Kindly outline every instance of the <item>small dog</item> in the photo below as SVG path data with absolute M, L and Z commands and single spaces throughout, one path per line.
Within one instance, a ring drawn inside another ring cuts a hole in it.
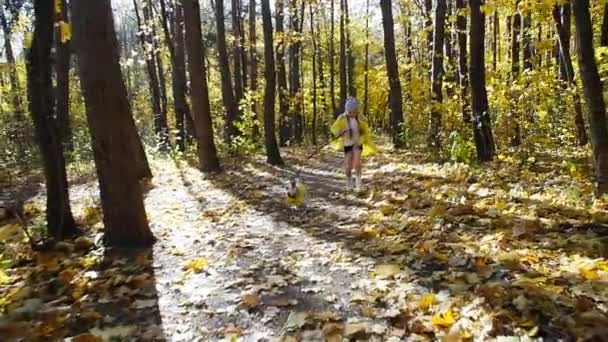
M 288 203 L 291 205 L 299 206 L 303 205 L 306 197 L 307 189 L 305 185 L 300 181 L 297 175 L 289 184 L 287 190 Z

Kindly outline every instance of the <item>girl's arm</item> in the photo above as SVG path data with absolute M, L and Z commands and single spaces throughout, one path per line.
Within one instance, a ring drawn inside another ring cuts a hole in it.
M 331 127 L 330 129 L 331 133 L 335 136 L 342 136 L 346 131 L 346 122 L 342 116 L 339 116 Z

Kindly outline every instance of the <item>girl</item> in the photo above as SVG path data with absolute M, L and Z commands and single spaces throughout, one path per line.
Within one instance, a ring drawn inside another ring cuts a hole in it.
M 359 105 L 357 99 L 353 97 L 349 97 L 346 101 L 345 106 L 345 113 L 340 115 L 332 126 L 330 131 L 337 137 L 334 142 L 334 146 L 344 151 L 345 157 L 345 170 L 347 181 L 347 190 L 351 190 L 353 186 L 352 174 L 352 170 L 355 169 L 355 188 L 358 192 L 361 188 L 361 174 L 362 170 L 361 157 L 374 154 L 378 151 L 371 138 L 371 132 L 365 118 L 358 114 Z

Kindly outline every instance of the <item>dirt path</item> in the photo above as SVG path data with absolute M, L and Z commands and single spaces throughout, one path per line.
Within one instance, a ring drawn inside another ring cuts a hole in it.
M 353 234 L 357 231 L 368 203 L 360 197 L 343 194 L 344 182 L 338 169 L 340 162 L 339 155 L 327 154 L 313 164 L 301 169 L 301 177 L 310 189 L 304 208 L 292 208 L 287 205 L 284 194 L 285 184 L 295 172 L 292 168 L 270 168 L 262 163 L 226 167 L 225 174 L 206 179 L 194 169 L 181 165 L 177 172 L 162 173 L 154 182 L 163 185 L 149 192 L 145 203 L 161 241 L 154 247 L 154 260 L 163 328 L 172 340 L 213 340 L 233 331 L 252 341 L 276 338 L 289 333 L 289 328 L 296 328 L 294 334 L 298 333 L 304 322 L 296 322 L 294 327 L 286 326 L 290 313 L 292 322 L 297 313 L 332 315 L 324 320 L 366 320 L 350 299 L 363 286 L 376 261 Z M 176 282 L 184 274 L 180 267 L 185 260 L 203 257 L 210 263 L 205 271 Z M 321 331 L 313 319 L 306 321 L 309 326 L 309 340 L 318 340 Z M 186 306 L 186 311 L 176 306 L 176 302 Z M 377 325 L 376 330 L 387 330 L 385 326 Z

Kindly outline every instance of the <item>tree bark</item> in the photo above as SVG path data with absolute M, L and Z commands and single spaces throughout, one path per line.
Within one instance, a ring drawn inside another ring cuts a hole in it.
M 525 71 L 529 71 L 533 69 L 533 64 L 532 60 L 533 52 L 533 48 L 531 38 L 531 16 L 529 11 L 527 11 L 523 17 L 522 30 L 522 37 L 523 59 L 523 66 Z
M 603 19 L 601 29 L 601 33 L 600 42 L 601 46 L 605 47 L 608 46 L 608 3 L 604 4 Z
M 354 55 L 352 51 L 351 37 L 350 32 L 350 22 L 349 13 L 348 0 L 344 0 L 345 24 L 346 46 L 347 60 L 348 68 L 347 66 L 348 77 L 347 75 L 348 89 L 348 95 L 356 98 L 357 94 L 356 88 L 354 82 L 355 60 Z
M 456 19 L 456 26 L 458 42 L 458 66 L 459 78 L 460 94 L 462 105 L 462 116 L 464 124 L 470 124 L 471 118 L 469 107 L 468 94 L 468 78 L 467 55 L 467 19 L 463 13 L 465 9 L 465 0 L 456 0 L 456 6 L 458 13 Z
M 400 137 L 403 122 L 402 99 L 401 86 L 395 49 L 394 26 L 394 22 L 392 12 L 392 0 L 381 0 L 380 4 L 381 6 L 384 40 L 387 74 L 389 79 L 390 93 L 391 123 L 391 131 L 393 143 L 397 147 L 402 147 L 403 143 Z
M 137 157 L 137 147 L 133 140 L 134 125 L 128 100 L 120 69 L 118 44 L 114 27 L 110 0 L 98 0 L 93 2 L 86 0 L 72 0 L 74 41 L 77 48 L 79 72 L 86 106 L 87 119 L 92 140 L 94 156 L 99 182 L 105 229 L 105 242 L 109 245 L 150 245 L 155 239 L 148 225 L 144 205 L 142 191 L 138 181 L 137 170 L 131 166 Z
M 578 0 L 573 2 L 573 9 L 576 28 L 576 36 L 579 68 L 588 110 L 591 139 L 595 170 L 596 192 L 597 197 L 608 193 L 608 126 L 606 120 L 606 108 L 603 96 L 603 86 L 599 75 L 595 58 L 595 54 L 593 42 L 593 27 L 589 10 L 589 0 Z
M 204 172 L 219 172 L 221 169 L 214 141 L 212 121 L 210 107 L 207 80 L 207 72 L 205 62 L 205 52 L 202 37 L 200 14 L 200 6 L 198 0 L 182 0 L 183 10 L 184 14 L 186 47 L 188 60 L 188 66 L 191 84 L 190 94 L 192 110 L 192 114 L 198 146 L 198 157 L 200 169 Z
M 190 117 L 190 111 L 186 96 L 186 85 L 185 58 L 184 46 L 183 23 L 183 10 L 180 2 L 176 2 L 174 8 L 174 14 L 172 18 L 169 18 L 166 8 L 165 0 L 160 0 L 161 12 L 166 43 L 169 50 L 172 68 L 171 70 L 172 78 L 172 88 L 177 134 L 177 144 L 179 151 L 184 152 L 189 138 L 186 129 L 187 121 Z M 168 23 L 171 22 L 171 30 Z M 173 36 L 171 34 L 172 30 Z
M 336 105 L 335 100 L 335 17 L 335 0 L 331 0 L 330 9 L 330 31 L 329 44 L 330 66 L 330 95 L 331 107 L 335 118 L 339 115 L 339 111 Z
M 266 81 L 264 99 L 264 121 L 265 141 L 267 158 L 267 162 L 273 165 L 283 165 L 283 161 L 280 155 L 276 139 L 275 130 L 275 117 L 274 112 L 275 100 L 276 80 L 274 60 L 274 52 L 273 33 L 271 17 L 269 0 L 262 0 L 262 12 L 263 26 L 264 46 L 265 74 Z
M 312 78 L 313 84 L 312 88 L 313 96 L 313 114 L 311 126 L 311 136 L 313 145 L 317 144 L 316 128 L 317 114 L 317 61 L 316 59 L 318 51 L 317 46 L 314 27 L 314 20 L 313 3 L 309 4 L 310 16 L 310 31 L 313 48 L 312 61 L 312 71 L 313 73 Z
M 73 143 L 69 111 L 69 80 L 70 60 L 71 54 L 69 40 L 62 39 L 62 31 L 66 24 L 69 24 L 67 4 L 65 0 L 61 0 L 60 5 L 60 12 L 56 16 L 55 44 L 56 62 L 55 66 L 56 82 L 55 97 L 56 112 L 58 123 L 60 139 L 66 151 L 73 151 Z M 64 23 L 62 27 L 61 23 Z
M 240 116 L 233 89 L 230 66 L 227 49 L 224 19 L 224 9 L 223 0 L 215 0 L 215 14 L 217 33 L 217 43 L 218 57 L 220 72 L 222 95 L 224 105 L 226 112 L 226 123 L 224 139 L 226 143 L 230 143 L 234 137 L 238 136 L 239 133 L 235 123 L 239 120 Z
M 348 79 L 347 68 L 348 66 L 346 48 L 347 40 L 346 42 L 345 23 L 345 11 L 344 0 L 340 0 L 340 31 L 339 64 L 339 75 L 340 79 L 339 100 L 339 108 L 338 112 L 343 114 L 344 110 L 344 105 L 348 94 L 347 93 Z
M 36 135 L 42 156 L 47 196 L 46 218 L 49 235 L 57 239 L 73 236 L 78 232 L 72 214 L 69 200 L 68 185 L 63 152 L 63 147 L 57 121 L 54 114 L 51 61 L 51 49 L 53 41 L 53 3 L 45 0 L 35 0 L 34 4 L 35 20 L 32 44 L 27 56 L 27 66 L 29 105 L 35 127 Z
M 16 62 L 12 45 L 12 27 L 10 27 L 3 9 L 0 9 L 0 23 L 2 27 L 4 38 L 5 56 L 10 68 L 9 71 L 9 80 L 11 87 L 12 100 L 14 116 L 17 121 L 21 122 L 25 119 L 23 105 L 21 97 L 21 90 L 17 73 Z
M 290 45 L 289 49 L 290 77 L 290 91 L 291 99 L 296 103 L 293 107 L 293 113 L 292 117 L 294 121 L 293 137 L 295 141 L 299 143 L 302 142 L 303 136 L 303 124 L 301 82 L 301 42 L 298 40 Z M 295 35 L 300 35 L 302 31 L 302 24 L 304 20 L 304 12 L 298 10 L 297 0 L 291 0 L 290 3 L 290 28 Z
M 499 33 L 499 17 L 498 12 L 499 11 L 495 10 L 493 16 L 493 34 L 492 49 L 493 57 L 492 64 L 493 72 L 497 70 L 498 55 Z
M 521 15 L 517 12 L 513 15 L 512 24 L 511 55 L 511 78 L 512 82 L 515 82 L 519 76 L 520 68 L 520 36 L 522 24 Z M 521 143 L 521 131 L 519 123 L 519 117 L 516 112 L 512 110 L 511 113 L 513 131 L 510 142 L 512 146 L 519 146 Z M 517 1 L 515 7 L 517 8 L 519 1 Z
M 366 0 L 366 6 L 365 29 L 365 53 L 364 76 L 364 110 L 363 112 L 365 117 L 369 117 L 369 79 L 368 75 L 369 71 L 369 15 L 370 17 L 369 10 L 369 0 Z
M 239 4 L 240 0 L 231 0 L 232 31 L 234 40 L 233 45 L 234 79 L 234 89 L 235 99 L 238 105 L 243 98 L 244 94 L 242 67 L 242 43 L 243 45 L 240 18 L 240 8 Z
M 479 162 L 489 161 L 493 159 L 495 148 L 491 127 L 491 122 L 489 110 L 485 80 L 485 16 L 481 10 L 481 6 L 486 3 L 484 0 L 469 0 L 469 4 L 471 16 L 470 39 L 470 78 L 473 116 L 473 129 L 477 154 L 477 158 Z
M 167 147 L 168 132 L 166 116 L 163 117 L 161 105 L 161 94 L 155 55 L 152 31 L 148 26 L 152 17 L 150 5 L 146 5 L 143 9 L 143 21 L 138 9 L 137 0 L 133 0 L 133 4 L 135 11 L 137 24 L 139 30 L 138 35 L 140 38 L 140 42 L 146 61 L 146 68 L 148 76 L 150 94 L 150 98 L 154 119 L 155 132 L 162 147 Z
M 279 133 L 279 140 L 280 146 L 286 146 L 289 140 L 293 137 L 292 130 L 292 120 L 290 119 L 289 108 L 289 91 L 287 87 L 287 79 L 285 63 L 285 47 L 286 43 L 284 37 L 284 0 L 276 0 L 275 5 L 275 11 L 276 31 L 280 38 L 276 48 L 276 57 L 279 99 L 280 122 Z
M 250 91 L 257 91 L 257 55 L 256 40 L 257 36 L 256 29 L 256 0 L 250 0 L 249 3 L 249 73 Z M 254 110 L 255 108 L 255 102 L 254 104 Z
M 432 91 L 432 106 L 429 130 L 429 140 L 431 148 L 437 151 L 441 150 L 441 130 L 442 120 L 441 105 L 443 101 L 443 95 L 442 91 L 444 68 L 444 58 L 443 54 L 445 31 L 445 23 L 447 7 L 446 0 L 436 0 L 435 11 L 435 16 L 433 48 L 433 55 L 431 73 Z
M 561 49 L 560 45 L 563 45 L 564 50 L 570 51 L 571 27 L 571 7 L 569 3 L 568 3 L 561 6 L 561 12 L 558 12 L 560 25 L 562 30 L 561 37 L 558 36 L 558 56 L 560 53 Z M 567 69 L 561 56 L 559 59 L 559 79 L 563 81 L 567 81 Z M 556 14 L 554 10 L 554 19 Z
M 572 60 L 569 49 L 567 48 L 570 30 L 565 27 L 562 23 L 563 22 L 562 17 L 560 14 L 560 7 L 555 6 L 553 10 L 553 16 L 556 28 L 559 49 L 560 61 L 560 65 L 564 65 L 565 69 L 565 76 L 566 80 L 570 86 L 576 89 L 577 85 L 576 84 Z M 587 145 L 588 139 L 585 128 L 580 97 L 577 90 L 574 94 L 575 123 L 576 131 L 576 141 L 579 146 Z

